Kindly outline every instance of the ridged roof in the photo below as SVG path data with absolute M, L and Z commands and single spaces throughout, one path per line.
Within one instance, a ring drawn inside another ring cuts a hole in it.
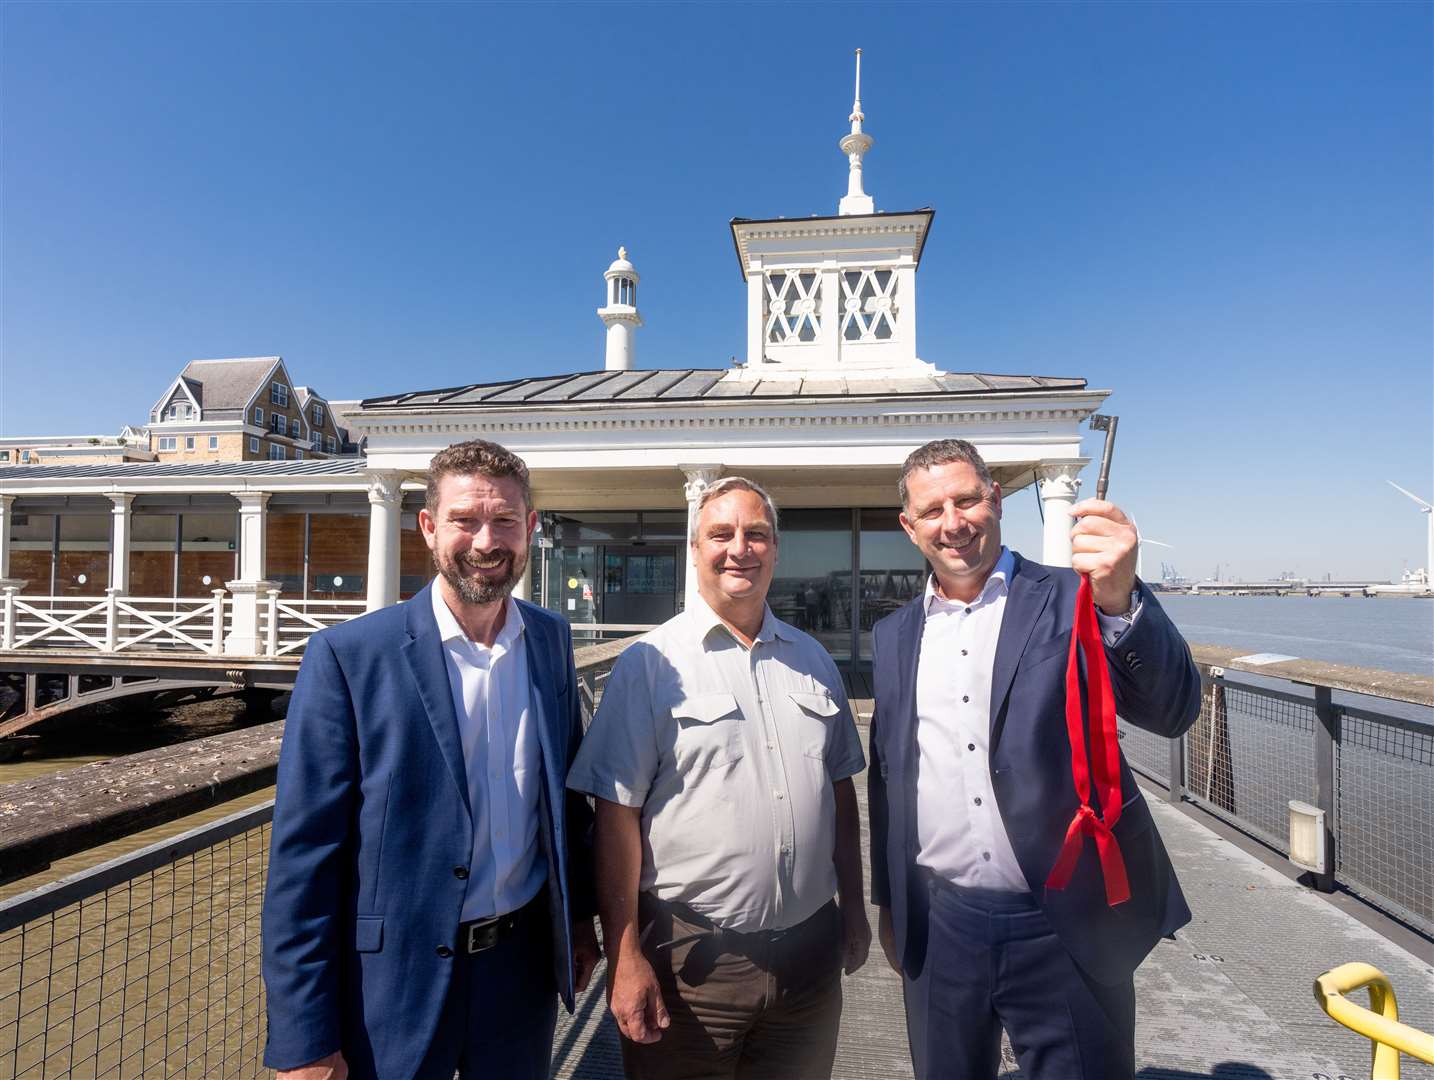
M 1038 376 L 1020 376 L 974 373 L 951 373 L 895 379 L 872 378 L 856 379 L 791 376 L 740 380 L 726 378 L 734 369 L 670 369 L 584 372 L 420 391 L 363 399 L 362 409 L 511 407 L 611 402 L 618 403 L 704 401 L 718 399 L 811 399 L 972 395 L 1085 389 L 1085 379 Z

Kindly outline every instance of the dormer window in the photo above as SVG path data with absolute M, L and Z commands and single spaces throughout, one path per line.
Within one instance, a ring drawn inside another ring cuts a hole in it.
M 271 391 L 270 398 L 271 404 L 281 407 L 288 407 L 289 389 L 285 384 L 276 381 L 271 383 Z
M 324 410 L 323 406 L 315 404 L 312 408 L 312 417 L 314 426 L 318 427 L 323 425 L 324 421 Z
M 894 270 L 889 269 L 843 270 L 840 276 L 842 297 L 841 335 L 844 342 L 888 341 L 895 336 L 897 276 Z
M 169 419 L 177 419 L 178 415 L 178 403 L 171 403 L 168 412 Z

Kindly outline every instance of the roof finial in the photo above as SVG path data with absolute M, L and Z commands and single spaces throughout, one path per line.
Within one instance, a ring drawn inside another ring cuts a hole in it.
M 861 122 L 865 119 L 861 109 L 860 92 L 861 70 L 861 49 L 857 47 L 855 51 L 856 57 L 856 66 L 855 89 L 853 110 L 849 118 L 853 125 L 852 133 L 861 133 Z
M 851 125 L 850 133 L 841 139 L 839 147 L 849 160 L 848 192 L 839 202 L 839 215 L 870 214 L 875 212 L 873 199 L 864 192 L 862 178 L 862 158 L 874 143 L 873 138 L 862 131 L 864 116 L 861 108 L 860 93 L 861 51 L 860 47 L 856 51 L 856 79 L 853 109 L 849 117 Z
M 618 253 L 618 260 L 626 260 L 627 256 L 627 252 L 625 246 L 619 246 Z

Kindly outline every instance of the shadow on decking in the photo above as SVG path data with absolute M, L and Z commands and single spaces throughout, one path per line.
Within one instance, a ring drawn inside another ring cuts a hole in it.
M 1194 1072 L 1163 1067 L 1146 1067 L 1137 1071 L 1135 1080 L 1274 1080 L 1273 1075 L 1261 1067 L 1245 1062 L 1222 1062 L 1215 1065 L 1210 1072 Z

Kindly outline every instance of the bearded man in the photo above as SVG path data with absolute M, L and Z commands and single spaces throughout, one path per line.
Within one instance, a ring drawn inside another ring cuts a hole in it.
M 525 463 L 499 445 L 475 439 L 449 447 L 433 457 L 419 523 L 440 575 L 411 600 L 318 633 L 309 641 L 291 703 L 280 757 L 270 867 L 263 913 L 263 972 L 268 994 L 268 1041 L 264 1061 L 283 1080 L 337 1080 L 352 1077 L 502 1077 L 508 1080 L 547 1078 L 559 995 L 570 1010 L 596 964 L 587 801 L 564 787 L 582 732 L 570 632 L 563 619 L 509 595 L 524 571 L 536 522 Z

